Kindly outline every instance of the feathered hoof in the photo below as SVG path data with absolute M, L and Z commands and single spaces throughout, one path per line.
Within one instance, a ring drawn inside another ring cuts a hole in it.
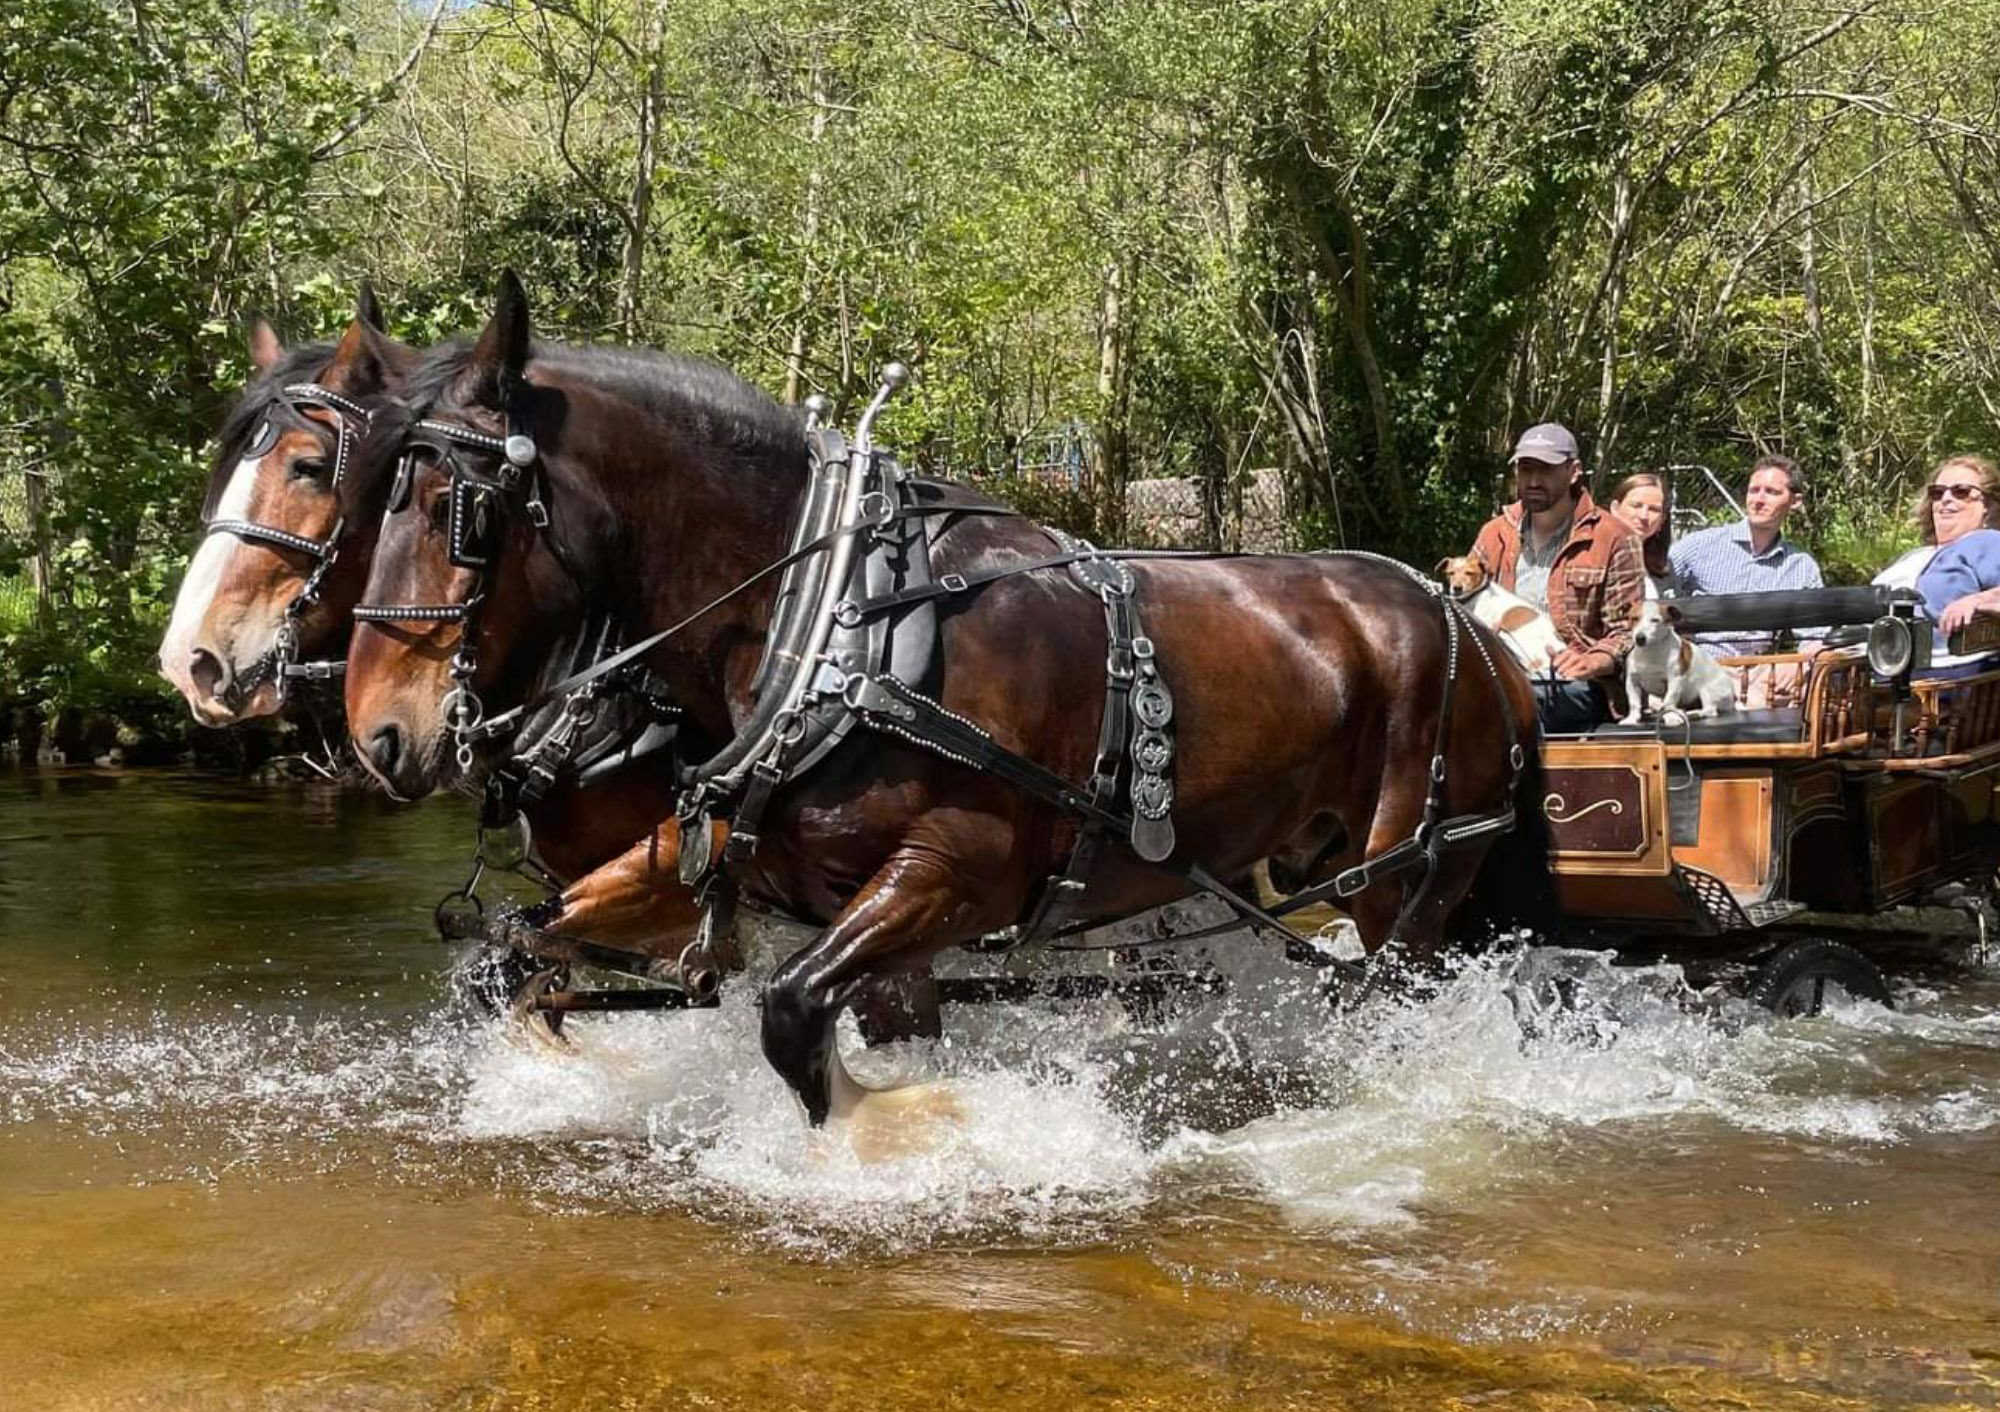
M 866 1087 L 849 1075 L 836 1050 L 830 1057 L 831 1103 L 826 1131 L 830 1139 L 844 1143 L 865 1164 L 923 1156 L 944 1146 L 965 1127 L 966 1113 L 956 1093 L 943 1081 L 918 1082 L 880 1090 Z

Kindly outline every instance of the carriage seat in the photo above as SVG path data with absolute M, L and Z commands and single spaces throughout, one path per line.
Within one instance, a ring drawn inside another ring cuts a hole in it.
M 1730 712 L 1716 716 L 1691 718 L 1686 729 L 1676 723 L 1664 726 L 1654 718 L 1630 727 L 1613 721 L 1594 728 L 1588 735 L 1593 739 L 1631 739 L 1659 737 L 1671 744 L 1794 744 L 1802 738 L 1803 715 L 1798 706 Z

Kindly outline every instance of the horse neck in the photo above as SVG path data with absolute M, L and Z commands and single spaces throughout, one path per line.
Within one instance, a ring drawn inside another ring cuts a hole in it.
M 620 583 L 609 601 L 622 612 L 627 642 L 664 630 L 783 557 L 806 485 L 803 439 L 796 457 L 750 455 L 673 436 L 656 436 L 646 443 L 653 454 L 605 485 L 605 496 L 619 544 Z M 719 733 L 733 729 L 749 713 L 749 689 L 769 626 L 779 578 L 775 574 L 698 619 L 648 658 L 678 704 L 706 728 Z

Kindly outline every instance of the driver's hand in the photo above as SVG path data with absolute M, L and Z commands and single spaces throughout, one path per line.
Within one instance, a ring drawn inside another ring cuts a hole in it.
M 1588 679 L 1595 674 L 1601 663 L 1601 654 L 1574 647 L 1567 647 L 1554 660 L 1551 665 L 1555 674 L 1567 680 Z

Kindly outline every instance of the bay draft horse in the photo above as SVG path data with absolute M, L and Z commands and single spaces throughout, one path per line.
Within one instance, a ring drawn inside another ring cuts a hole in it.
M 365 514 L 351 467 L 371 406 L 398 387 L 419 353 L 383 333 L 380 306 L 364 285 L 355 318 L 336 345 L 316 344 L 285 350 L 267 323 L 256 323 L 248 345 L 256 376 L 226 415 L 204 497 L 201 540 L 180 585 L 158 657 L 161 674 L 180 691 L 200 724 L 219 727 L 278 712 L 284 697 L 284 659 L 340 654 L 348 610 L 361 589 L 380 513 Z M 314 576 L 317 601 L 303 596 Z
M 364 284 L 354 319 L 336 343 L 284 348 L 267 322 L 255 324 L 248 343 L 255 377 L 225 416 L 201 514 L 206 533 L 182 581 L 159 653 L 160 672 L 181 692 L 199 723 L 222 727 L 275 713 L 283 703 L 281 656 L 307 662 L 344 658 L 351 632 L 350 614 L 366 580 L 391 478 L 360 455 L 361 433 L 401 390 L 421 353 L 386 334 L 380 303 Z M 639 761 L 584 791 L 567 779 L 524 809 L 541 862 L 560 880 L 592 879 L 564 893 L 548 932 L 583 933 L 607 945 L 671 956 L 692 936 L 699 915 L 689 894 L 666 883 L 676 877 L 677 835 L 672 832 L 672 773 Z M 666 833 L 643 852 L 627 850 L 658 826 Z M 330 561 L 305 603 L 300 600 L 323 561 Z M 340 401 L 327 402 L 300 388 L 316 388 Z M 286 653 L 277 648 L 284 631 L 294 635 Z
M 800 418 L 723 370 L 618 351 L 531 346 L 527 299 L 510 271 L 477 343 L 433 350 L 408 383 L 409 412 L 489 439 L 490 451 L 458 444 L 445 457 L 385 423 L 370 434 L 369 457 L 409 458 L 408 502 L 385 516 L 365 597 L 388 621 L 356 621 L 345 691 L 350 730 L 362 762 L 394 796 L 415 799 L 453 777 L 452 659 L 488 712 L 521 702 L 567 627 L 597 602 L 623 611 L 628 642 L 663 629 L 782 557 L 808 475 Z M 1262 859 L 1283 887 L 1311 884 L 1411 838 L 1424 812 L 1450 648 L 1441 604 L 1402 567 L 1365 555 L 1136 559 L 1136 604 L 1177 707 L 1177 855 L 1237 883 Z M 763 1051 L 820 1125 L 836 1091 L 854 1092 L 832 1040 L 838 1011 L 870 980 L 921 970 L 935 953 L 1021 922 L 1075 838 L 1074 819 L 1001 780 L 860 727 L 813 770 L 773 795 L 756 850 L 739 873 L 744 901 L 824 928 L 771 974 L 761 995 Z M 941 610 L 942 704 L 1013 751 L 1076 781 L 1088 775 L 1104 706 L 1107 631 L 1101 603 L 1061 568 L 1003 577 Z M 1515 831 L 1492 853 L 1480 894 L 1495 920 L 1548 921 L 1547 832 L 1540 815 L 1536 717 L 1530 684 L 1481 628 L 1490 673 L 1463 642 L 1443 788 L 1447 815 L 1507 805 L 1510 738 L 1527 749 Z M 717 741 L 744 722 L 776 589 L 771 579 L 691 621 L 646 658 L 678 704 Z M 1379 949 L 1404 911 L 1400 940 L 1414 959 L 1433 955 L 1487 855 L 1489 841 L 1448 854 L 1405 909 L 1405 877 L 1378 879 L 1349 902 L 1364 945 Z M 504 438 L 532 437 L 533 470 L 513 488 L 485 568 L 455 566 L 450 553 L 453 479 L 467 473 L 498 486 Z M 934 567 L 969 577 L 1050 554 L 1050 533 L 1020 518 L 970 516 L 948 523 L 934 541 Z M 1191 892 L 1183 876 L 1143 862 L 1120 842 L 1105 849 L 1077 914 L 1108 920 Z M 465 604 L 478 594 L 472 621 L 419 621 L 411 606 Z

